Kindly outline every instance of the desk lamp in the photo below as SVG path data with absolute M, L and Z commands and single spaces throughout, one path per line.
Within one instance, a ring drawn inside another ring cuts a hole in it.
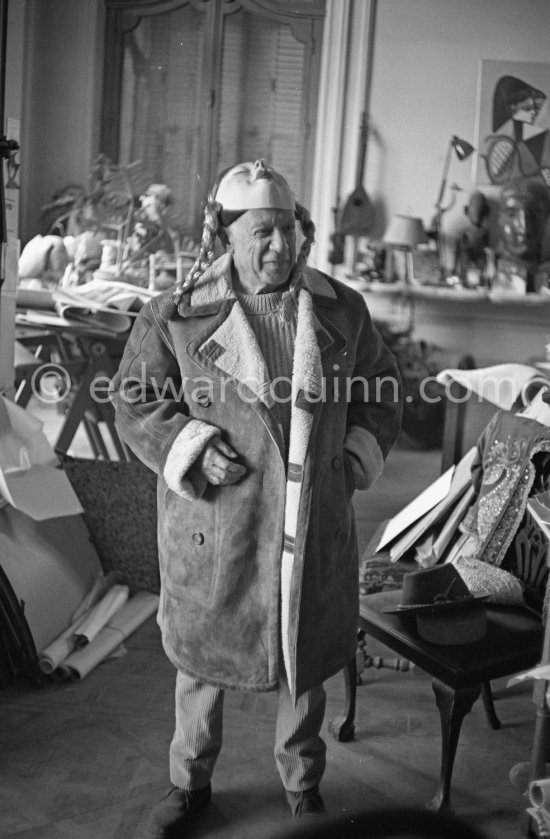
M 461 139 L 454 134 L 450 139 L 446 154 L 444 165 L 442 178 L 435 207 L 436 211 L 432 225 L 435 233 L 438 251 L 441 281 L 445 281 L 445 253 L 442 220 L 443 214 L 450 209 L 456 199 L 456 189 L 455 189 L 453 201 L 447 207 L 443 207 L 449 169 L 453 150 L 459 160 L 463 161 L 469 157 L 474 152 L 474 147 L 466 141 Z
M 424 244 L 428 242 L 428 238 L 425 232 L 421 219 L 413 216 L 402 214 L 396 214 L 391 221 L 384 235 L 383 240 L 389 247 L 387 263 L 386 261 L 387 274 L 389 273 L 388 268 L 391 259 L 390 254 L 391 249 L 403 250 L 405 254 L 405 270 L 404 277 L 405 285 L 410 285 L 413 276 L 412 259 L 412 250 L 420 244 Z

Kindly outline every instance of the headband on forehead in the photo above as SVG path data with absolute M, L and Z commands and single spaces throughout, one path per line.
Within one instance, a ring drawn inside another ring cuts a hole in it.
M 236 165 L 225 174 L 218 187 L 215 198 L 224 212 L 242 212 L 252 209 L 266 209 L 295 210 L 295 199 L 285 178 L 273 169 L 266 166 L 263 160 L 258 160 L 253 163 L 247 162 Z

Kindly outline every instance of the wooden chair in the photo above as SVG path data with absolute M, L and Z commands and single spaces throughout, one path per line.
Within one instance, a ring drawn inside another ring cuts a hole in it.
M 471 644 L 445 647 L 426 642 L 417 634 L 415 618 L 384 613 L 385 608 L 395 608 L 400 600 L 400 589 L 363 596 L 360 602 L 360 631 L 382 643 L 405 660 L 411 662 L 430 675 L 441 722 L 442 742 L 441 767 L 439 783 L 435 796 L 427 807 L 436 811 L 452 811 L 450 792 L 453 767 L 462 723 L 478 697 L 482 695 L 488 722 L 494 730 L 501 726 L 494 709 L 490 687 L 490 680 L 510 676 L 537 664 L 541 658 L 543 639 L 543 624 L 539 615 L 522 607 L 487 606 L 487 636 L 481 641 Z M 517 533 L 514 542 L 518 575 L 534 593 L 534 599 L 540 604 L 548 573 L 546 562 L 549 545 L 533 518 L 527 512 L 524 523 Z M 342 717 L 331 724 L 332 733 L 341 741 L 353 740 L 357 676 L 355 657 L 346 668 L 346 708 Z
M 541 658 L 543 642 L 542 610 L 548 572 L 547 561 L 549 542 L 528 510 L 514 538 L 515 569 L 511 568 L 525 585 L 530 605 L 535 608 L 488 606 L 488 630 L 484 640 L 471 644 L 444 647 L 426 642 L 417 634 L 415 618 L 384 613 L 386 608 L 394 608 L 399 604 L 401 592 L 396 589 L 362 596 L 360 600 L 360 632 L 376 639 L 402 658 L 397 660 L 411 662 L 430 675 L 440 715 L 442 738 L 441 768 L 438 789 L 428 808 L 437 811 L 452 811 L 450 791 L 453 768 L 462 722 L 476 700 L 481 695 L 490 727 L 496 729 L 501 727 L 493 703 L 490 685 L 491 680 L 510 676 L 537 664 Z M 469 400 L 474 413 L 470 428 L 464 427 L 467 414 L 465 408 L 457 403 L 459 414 L 451 413 L 446 430 L 447 445 L 452 445 L 453 461 L 474 442 L 495 409 L 475 400 Z M 357 677 L 356 658 L 345 669 L 346 691 L 346 706 L 343 714 L 330 724 L 331 734 L 341 741 L 353 740 Z M 444 463 L 450 454 L 444 451 Z M 418 570 L 413 562 L 411 570 Z

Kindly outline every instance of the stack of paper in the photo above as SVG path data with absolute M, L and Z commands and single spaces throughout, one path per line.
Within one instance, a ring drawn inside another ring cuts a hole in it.
M 114 281 L 106 281 L 97 279 L 81 285 L 68 288 L 58 288 L 52 291 L 21 288 L 17 290 L 16 300 L 20 321 L 41 325 L 76 326 L 84 324 L 97 330 L 118 334 L 126 333 L 133 324 L 134 319 L 142 307 L 156 292 L 126 283 Z
M 458 464 L 445 472 L 415 499 L 389 521 L 376 550 L 379 551 L 390 546 L 390 558 L 393 563 L 399 559 L 448 514 L 448 518 L 430 548 L 436 558 L 440 558 L 444 550 L 448 545 L 473 498 L 473 491 L 471 487 L 471 467 L 476 451 L 474 446 L 464 456 Z

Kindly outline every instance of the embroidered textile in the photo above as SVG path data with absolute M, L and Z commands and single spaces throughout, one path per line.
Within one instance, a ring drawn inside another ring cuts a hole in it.
M 496 566 L 501 564 L 520 524 L 525 511 L 528 497 L 535 478 L 534 456 L 540 451 L 550 451 L 550 429 L 537 422 L 506 411 L 498 411 L 479 439 L 477 456 L 472 467 L 473 482 L 477 497 L 461 525 L 461 529 L 476 541 L 476 556 Z

